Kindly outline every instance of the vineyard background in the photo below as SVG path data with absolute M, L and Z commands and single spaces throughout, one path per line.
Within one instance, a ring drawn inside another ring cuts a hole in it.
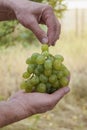
M 33 116 L 24 120 L 13 124 L 3 128 L 0 130 L 59 130 L 86 130 L 87 128 L 87 66 L 87 14 L 87 0 L 65 0 L 65 5 L 67 5 L 67 9 L 63 14 L 63 16 L 61 20 L 62 29 L 61 33 L 60 40 L 58 40 L 54 48 L 52 46 L 50 50 L 52 54 L 56 54 L 56 52 L 64 56 L 65 60 L 65 64 L 69 69 L 71 73 L 71 79 L 69 87 L 71 88 L 71 92 L 61 100 L 53 110 L 44 114 L 38 115 Z M 20 25 L 17 24 L 14 32 L 7 36 L 9 38 L 8 41 L 4 38 L 5 40 L 0 39 L 0 44 L 3 43 L 8 42 L 4 46 L 0 46 L 0 100 L 5 100 L 11 96 L 14 93 L 20 89 L 19 87 L 22 80 L 22 73 L 25 71 L 26 67 L 25 60 L 34 52 L 39 52 L 40 50 L 41 44 L 37 41 L 35 37 L 31 38 L 32 34 L 31 32 L 25 29 Z M 78 1 L 78 5 L 74 2 Z M 45 26 L 41 28 L 45 29 Z M 21 30 L 18 29 L 21 28 Z M 22 32 L 24 33 L 19 33 Z

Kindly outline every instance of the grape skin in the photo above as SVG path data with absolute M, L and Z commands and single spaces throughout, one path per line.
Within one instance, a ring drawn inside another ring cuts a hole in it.
M 43 64 L 45 61 L 45 57 L 43 55 L 39 55 L 36 59 L 36 63 L 39 64 Z
M 46 91 L 46 85 L 42 83 L 40 83 L 37 87 L 36 91 L 41 93 L 45 93 Z

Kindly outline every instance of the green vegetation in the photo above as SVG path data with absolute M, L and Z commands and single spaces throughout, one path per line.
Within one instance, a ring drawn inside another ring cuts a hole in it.
M 23 43 L 24 46 L 29 46 L 27 45 L 34 43 L 34 41 L 37 46 L 37 41 L 35 36 L 34 35 L 30 30 L 26 29 L 21 25 L 20 25 L 18 21 L 8 21 L 10 22 L 5 21 L 7 22 L 0 22 L 0 29 L 1 27 L 0 36 L 0 46 L 4 46 L 7 47 L 13 45 L 15 45 L 17 41 L 18 42 L 21 44 Z M 53 8 L 57 16 L 60 18 L 62 17 L 65 10 L 66 10 L 66 5 L 62 2 L 65 0 L 57 0 L 59 1 L 55 0 L 31 0 L 33 1 L 40 2 L 44 2 L 51 5 Z M 41 27 L 44 29 L 47 27 L 43 26 Z

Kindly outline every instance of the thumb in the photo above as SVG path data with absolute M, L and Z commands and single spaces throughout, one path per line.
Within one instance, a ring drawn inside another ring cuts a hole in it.
M 44 43 L 48 43 L 48 39 L 47 35 L 40 27 L 37 21 L 36 20 L 35 18 L 33 24 L 31 24 L 29 28 L 36 36 L 40 42 L 44 44 Z
M 54 100 L 55 104 L 56 103 L 66 94 L 70 91 L 70 88 L 69 87 L 65 87 L 63 88 L 62 88 L 59 90 L 55 92 L 51 95 L 53 100 Z

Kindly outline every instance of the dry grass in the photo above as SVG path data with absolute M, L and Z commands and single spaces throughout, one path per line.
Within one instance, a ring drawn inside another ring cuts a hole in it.
M 75 36 L 71 35 L 62 35 L 60 40 L 56 45 L 55 47 L 51 47 L 51 51 L 54 55 L 58 53 L 63 55 L 65 59 L 65 64 L 67 65 L 71 72 L 71 80 L 70 85 L 71 89 L 71 93 L 66 96 L 55 108 L 53 111 L 46 113 L 42 115 L 38 115 L 31 117 L 30 118 L 19 122 L 9 126 L 2 129 L 1 130 L 50 130 L 86 130 L 87 128 L 87 104 L 85 100 L 83 99 L 87 99 L 86 95 L 87 93 L 87 87 L 86 83 L 87 75 L 87 48 L 87 39 L 86 37 L 80 38 L 82 37 L 76 38 Z M 10 47 L 4 50 L 4 49 L 0 51 L 0 61 L 1 59 L 0 66 L 0 95 L 5 97 L 6 98 L 16 91 L 18 91 L 20 83 L 22 79 L 21 76 L 24 71 L 25 71 L 26 67 L 25 61 L 27 57 L 33 53 L 33 52 L 40 51 L 40 47 L 30 46 L 28 48 L 24 48 L 20 45 L 18 45 L 14 47 Z

